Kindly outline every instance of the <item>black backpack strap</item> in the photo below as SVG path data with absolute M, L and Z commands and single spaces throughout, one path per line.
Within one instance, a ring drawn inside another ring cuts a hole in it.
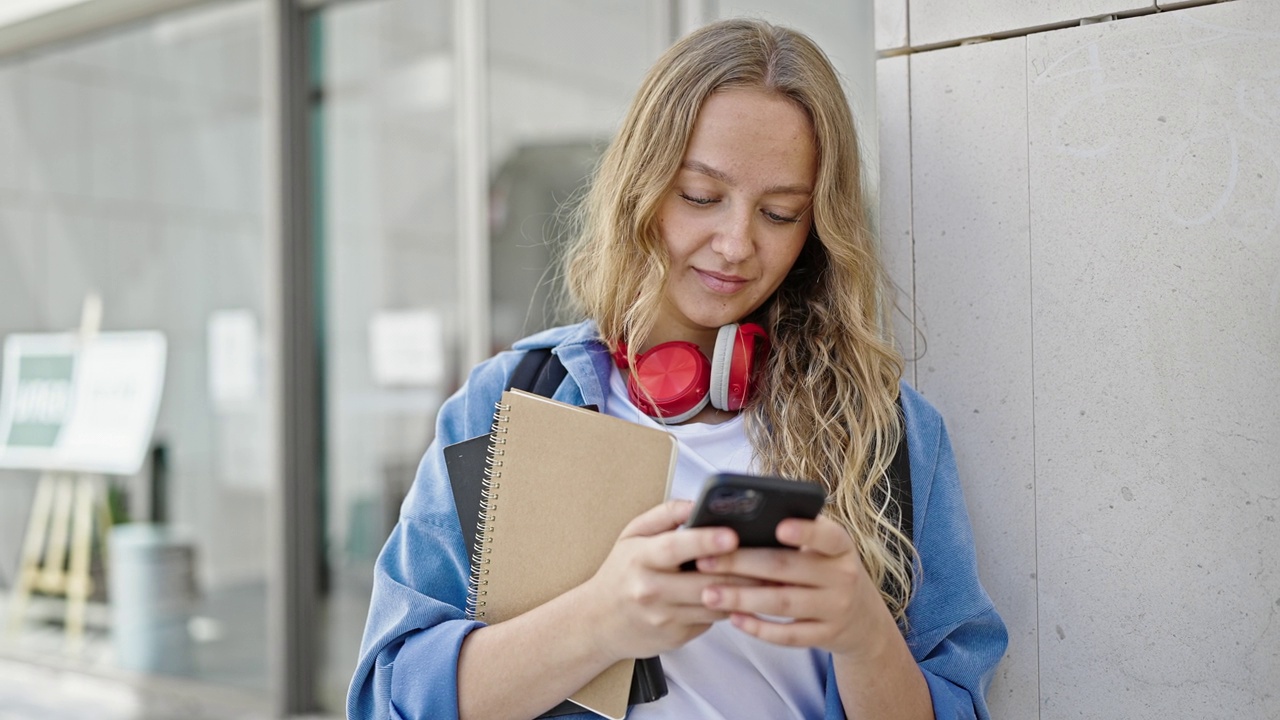
M 896 501 L 897 511 L 897 524 L 903 535 L 914 543 L 912 485 L 905 416 L 902 406 L 902 400 L 900 395 L 897 401 L 899 413 L 902 418 L 902 436 L 889 469 L 890 495 Z
M 507 390 L 516 389 L 528 391 L 532 390 L 538 377 L 547 361 L 552 355 L 550 348 L 538 348 L 526 352 L 517 365 L 512 374 L 505 389 Z
M 567 370 L 558 356 L 548 350 L 548 356 L 541 368 L 530 391 L 544 397 L 552 397 L 567 375 Z
M 536 348 L 526 352 L 515 368 L 507 385 L 506 390 L 517 389 L 526 391 L 545 397 L 551 397 L 567 375 L 567 369 L 550 348 Z
M 905 415 L 903 411 L 901 396 L 897 400 L 902 431 L 901 438 L 887 472 L 888 485 L 887 490 L 889 494 L 887 512 L 889 518 L 908 541 L 914 544 L 912 487 Z M 885 575 L 883 590 L 895 596 L 898 590 L 892 576 Z M 883 498 L 877 491 L 875 499 L 879 500 Z

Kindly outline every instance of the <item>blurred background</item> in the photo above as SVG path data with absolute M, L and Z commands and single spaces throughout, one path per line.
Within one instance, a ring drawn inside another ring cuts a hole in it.
M 57 537 L 72 537 L 72 491 L 59 495 L 60 475 L 32 467 L 0 468 L 0 602 L 8 602 L 0 635 L 0 675 L 39 692 L 6 696 L 0 680 L 0 717 L 221 717 L 248 713 L 341 715 L 369 601 L 373 563 L 433 432 L 434 412 L 474 362 L 553 321 L 551 260 L 571 205 L 649 64 L 678 36 L 712 19 L 743 13 L 769 18 L 809 31 L 833 57 L 868 128 L 863 147 L 874 156 L 874 53 L 871 0 L 840 2 L 637 0 L 348 0 L 6 0 L 0 4 L 0 336 L 76 332 L 89 307 L 100 307 L 100 332 L 160 331 L 168 342 L 163 389 L 145 461 L 132 475 L 91 473 L 96 512 L 83 634 L 69 632 L 67 584 L 40 580 L 22 589 L 23 563 L 47 577 Z M 34 566 L 23 557 L 38 514 L 44 521 L 44 551 Z

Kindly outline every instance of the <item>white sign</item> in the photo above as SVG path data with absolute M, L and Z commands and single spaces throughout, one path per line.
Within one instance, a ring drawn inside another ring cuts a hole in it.
M 424 309 L 403 311 L 382 311 L 375 314 L 369 326 L 371 367 L 374 383 L 383 386 L 433 386 L 441 384 L 445 377 L 445 338 L 442 318 L 437 312 Z
M 160 332 L 100 333 L 83 344 L 77 334 L 8 335 L 4 343 L 3 375 L 0 379 L 0 467 L 76 471 L 130 475 L 138 472 L 148 453 L 164 382 L 166 341 Z
M 222 310 L 211 313 L 207 325 L 208 353 L 208 383 L 209 393 L 215 407 L 221 411 L 243 408 L 262 398 L 262 366 L 257 321 L 251 310 Z

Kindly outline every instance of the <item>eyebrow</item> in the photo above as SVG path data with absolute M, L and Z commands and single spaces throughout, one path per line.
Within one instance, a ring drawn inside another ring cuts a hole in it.
M 735 185 L 734 180 L 726 173 L 718 169 L 696 160 L 689 160 L 683 163 L 682 167 L 693 172 L 703 174 L 729 185 Z M 813 189 L 806 185 L 797 184 L 795 185 L 780 185 L 767 188 L 763 194 L 768 195 L 781 194 L 810 196 Z

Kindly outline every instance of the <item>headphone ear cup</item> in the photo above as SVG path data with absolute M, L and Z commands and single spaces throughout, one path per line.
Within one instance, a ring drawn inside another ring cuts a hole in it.
M 631 401 L 644 413 L 666 424 L 675 424 L 693 417 L 707 404 L 710 369 L 710 364 L 695 344 L 682 341 L 671 341 L 652 348 L 646 352 L 638 354 L 628 382 L 628 389 Z
M 768 338 L 763 328 L 755 323 L 745 323 L 738 325 L 724 326 L 717 338 L 717 354 L 720 354 L 722 341 L 724 345 L 723 372 L 720 382 L 723 389 L 722 400 L 724 405 L 717 405 L 719 409 L 735 412 L 742 409 L 749 399 L 752 391 L 753 374 L 758 353 L 768 348 Z M 716 387 L 714 375 L 712 388 Z
M 720 410 L 731 410 L 729 398 L 735 342 L 739 325 L 735 323 L 720 327 L 718 333 L 711 362 L 709 397 L 711 405 Z

